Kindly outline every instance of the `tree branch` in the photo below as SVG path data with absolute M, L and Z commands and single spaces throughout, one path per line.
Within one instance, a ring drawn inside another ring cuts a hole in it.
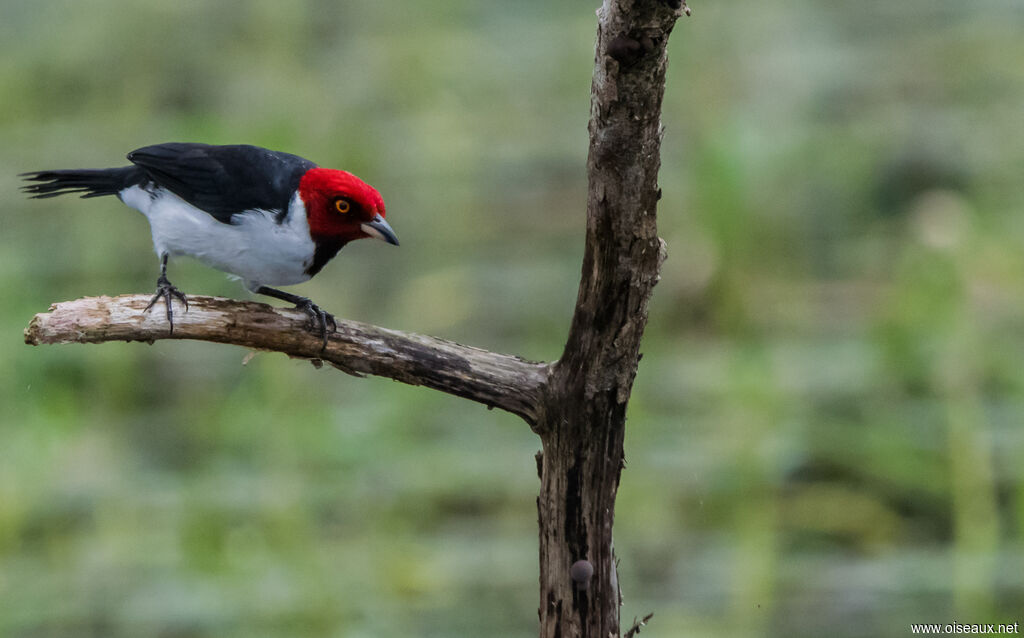
M 665 256 L 664 243 L 657 237 L 656 216 L 662 128 L 660 119 L 667 61 L 666 44 L 678 17 L 689 12 L 682 0 L 604 0 L 599 11 L 591 101 L 586 243 L 577 304 L 562 358 L 549 366 L 433 338 L 342 320 L 324 351 L 319 336 L 307 330 L 307 317 L 300 311 L 275 309 L 264 304 L 206 297 L 189 297 L 190 310 L 177 318 L 172 336 L 161 312 L 143 313 L 150 296 L 88 298 L 54 305 L 49 313 L 37 315 L 24 334 L 28 344 L 149 340 L 169 338 L 206 340 L 281 352 L 292 356 L 325 361 L 348 373 L 380 375 L 410 384 L 426 386 L 521 415 L 540 436 L 544 450 L 537 458 L 542 487 L 537 501 L 540 549 L 540 634 L 542 638 L 578 636 L 600 638 L 620 636 L 620 594 L 612 534 L 616 497 L 622 467 L 626 409 L 637 369 L 650 298 Z M 649 615 L 626 630 L 627 637 L 638 634 Z
M 160 339 L 189 339 L 223 343 L 282 353 L 292 357 L 324 361 L 350 374 L 382 376 L 413 385 L 422 385 L 514 413 L 533 425 L 537 420 L 539 398 L 549 370 L 546 365 L 422 335 L 391 330 L 359 322 L 339 320 L 337 331 L 331 335 L 325 351 L 319 336 L 309 330 L 308 316 L 300 310 L 276 308 L 260 303 L 190 295 L 188 312 L 175 312 L 174 333 L 169 335 L 167 322 L 160 304 L 150 312 L 144 312 L 150 295 L 125 295 L 117 297 L 90 297 L 54 304 L 47 313 L 36 314 L 24 334 L 26 343 L 33 345 L 69 343 L 100 343 L 112 341 L 154 341 Z

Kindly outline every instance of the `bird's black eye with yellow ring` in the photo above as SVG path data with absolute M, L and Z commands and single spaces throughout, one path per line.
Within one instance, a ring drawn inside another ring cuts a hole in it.
M 343 198 L 339 198 L 334 201 L 334 206 L 337 212 L 342 214 L 346 214 L 351 210 L 351 205 L 349 201 Z

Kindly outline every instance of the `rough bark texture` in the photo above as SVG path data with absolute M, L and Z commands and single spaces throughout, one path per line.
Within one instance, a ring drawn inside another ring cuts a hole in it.
M 265 304 L 189 295 L 189 311 L 176 310 L 174 333 L 170 335 L 161 304 L 149 312 L 143 312 L 151 295 L 128 295 L 116 297 L 95 297 L 54 304 L 47 313 L 37 314 L 25 331 L 25 342 L 32 345 L 67 343 L 99 343 L 111 341 L 154 341 L 160 339 L 194 339 L 238 345 L 249 348 L 281 352 L 293 357 L 322 361 L 351 374 L 388 377 L 409 384 L 426 386 L 517 414 L 532 424 L 536 421 L 536 402 L 547 375 L 547 366 L 427 336 L 395 331 L 353 321 L 340 320 L 324 351 L 319 335 L 309 330 L 309 316 L 300 310 L 275 308 Z
M 290 356 L 325 361 L 350 374 L 372 374 L 457 395 L 522 416 L 541 437 L 544 451 L 537 457 L 542 489 L 537 502 L 540 533 L 540 634 L 542 638 L 604 638 L 621 636 L 619 609 L 621 604 L 612 539 L 615 500 L 623 461 L 624 417 L 639 359 L 639 346 L 647 319 L 647 305 L 665 254 L 656 230 L 661 131 L 660 116 L 665 76 L 667 39 L 678 16 L 690 12 L 680 0 L 605 0 L 600 10 L 592 90 L 586 244 L 578 301 L 563 356 L 550 366 L 438 339 L 341 320 L 325 351 L 301 311 L 276 309 L 264 304 L 205 297 L 189 297 L 190 311 L 176 314 L 174 335 L 169 335 L 162 312 L 143 313 L 150 295 L 90 298 L 56 304 L 46 313 L 37 315 L 24 333 L 27 344 L 198 339 L 286 353 Z M 650 615 L 627 630 L 630 636 L 637 634 Z
M 574 636 L 601 638 L 620 635 L 620 596 L 612 540 L 615 497 L 624 460 L 623 447 L 625 412 L 639 358 L 639 346 L 647 318 L 647 305 L 665 253 L 656 231 L 656 207 L 660 194 L 657 184 L 662 132 L 660 117 L 666 66 L 665 49 L 670 31 L 681 12 L 663 1 L 606 0 L 600 10 L 591 103 L 587 236 L 579 296 L 565 351 L 554 367 L 544 397 L 537 426 L 543 442 L 542 485 L 538 505 L 540 532 L 541 637 Z M 572 566 L 583 559 L 593 566 L 593 577 L 582 582 L 573 579 Z

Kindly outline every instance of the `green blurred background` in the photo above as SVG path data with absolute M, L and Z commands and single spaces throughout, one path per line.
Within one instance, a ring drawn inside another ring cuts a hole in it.
M 559 356 L 576 296 L 584 224 L 586 131 L 596 3 L 329 0 L 228 2 L 0 0 L 0 299 L 0 637 L 535 636 L 537 438 L 517 418 L 438 393 L 379 379 L 359 380 L 276 355 L 190 342 L 30 348 L 20 331 L 53 300 L 151 291 L 158 269 L 144 218 L 113 200 L 24 200 L 15 175 L 31 169 L 119 166 L 131 148 L 171 140 L 260 144 L 354 171 L 382 190 L 401 249 L 365 241 L 350 246 L 313 282 L 294 288 L 341 316 L 546 360 Z M 670 255 L 655 293 L 630 413 L 616 531 L 625 618 L 656 612 L 644 636 L 906 636 L 911 622 L 1024 622 L 1024 215 L 1024 6 L 1008 0 L 792 1 L 783 3 L 696 2 L 671 39 L 660 224 Z M 221 274 L 185 261 L 172 265 L 171 279 L 189 294 L 247 295 Z

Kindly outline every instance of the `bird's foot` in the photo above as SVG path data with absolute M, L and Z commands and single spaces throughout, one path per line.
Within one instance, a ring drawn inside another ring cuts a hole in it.
M 157 281 L 157 286 L 156 293 L 152 298 L 144 310 L 144 312 L 148 312 L 156 303 L 159 299 L 164 298 L 166 309 L 166 314 L 169 326 L 169 333 L 173 335 L 173 318 L 172 297 L 177 299 L 184 305 L 186 313 L 188 309 L 188 304 L 186 296 L 174 286 L 169 281 L 164 275 L 160 275 Z
M 335 317 L 322 309 L 308 298 L 302 297 L 296 303 L 296 308 L 304 311 L 310 315 L 311 329 L 319 332 L 322 339 L 323 349 L 326 350 L 328 343 L 328 331 L 333 332 L 337 330 L 337 323 Z

